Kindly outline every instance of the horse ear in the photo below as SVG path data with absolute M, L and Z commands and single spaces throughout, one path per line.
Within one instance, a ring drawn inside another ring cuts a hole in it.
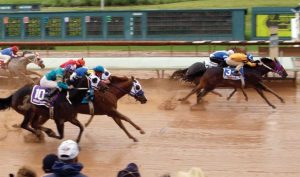
M 131 79 L 134 80 L 134 76 L 131 76 Z

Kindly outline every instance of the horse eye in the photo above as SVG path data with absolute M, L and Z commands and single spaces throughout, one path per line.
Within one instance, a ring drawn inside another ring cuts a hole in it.
M 98 79 L 97 78 L 93 78 L 92 81 L 92 83 L 97 83 L 98 81 Z
M 135 88 L 137 89 L 135 90 L 140 90 L 142 88 L 138 85 L 137 84 Z

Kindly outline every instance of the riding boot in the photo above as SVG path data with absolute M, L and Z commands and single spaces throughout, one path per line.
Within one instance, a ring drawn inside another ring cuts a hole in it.
M 236 70 L 231 74 L 235 76 L 240 76 L 241 75 L 239 71 L 237 70 Z

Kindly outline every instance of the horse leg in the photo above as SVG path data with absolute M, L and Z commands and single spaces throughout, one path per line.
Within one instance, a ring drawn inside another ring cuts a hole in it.
M 274 91 L 261 82 L 258 83 L 261 85 L 262 89 L 268 92 L 273 94 L 275 96 L 283 103 L 285 103 L 284 99 L 281 97 Z
M 190 96 L 199 91 L 203 88 L 202 84 L 203 85 L 201 81 L 200 84 L 199 84 L 193 89 L 192 90 L 189 94 L 182 98 L 178 99 L 178 101 L 186 101 Z
M 120 128 L 125 132 L 127 136 L 135 142 L 138 142 L 138 139 L 132 136 L 128 131 L 122 122 L 120 118 L 114 117 L 113 118 L 113 119 Z
M 21 128 L 22 128 L 31 132 L 36 135 L 38 135 L 37 131 L 29 127 L 29 123 L 32 121 L 35 116 L 35 114 L 33 113 L 30 112 L 32 111 L 27 111 L 24 116 L 24 118 L 21 124 Z
M 129 123 L 138 130 L 139 130 L 141 134 L 145 134 L 144 130 L 137 125 L 133 122 L 132 122 L 130 118 L 122 114 L 116 110 L 114 109 L 110 114 L 106 114 L 109 116 L 113 118 L 114 119 L 118 119 L 123 120 Z M 123 124 L 122 123 L 123 127 L 123 128 L 117 123 L 119 122 L 116 122 L 125 132 L 128 136 L 130 138 L 134 140 L 133 136 L 129 134 Z
M 43 126 L 42 125 L 50 119 L 47 117 L 39 116 L 37 120 L 39 121 L 35 121 L 32 123 L 32 127 L 36 129 L 38 129 L 44 132 L 49 136 L 47 137 L 57 138 L 58 140 L 59 136 L 57 136 L 55 132 L 51 129 Z
M 236 93 L 237 89 L 238 88 L 234 88 L 234 89 L 227 98 L 227 100 L 230 100 L 232 96 Z M 248 101 L 248 97 L 246 93 L 242 87 L 241 90 L 244 96 L 246 101 Z
M 220 97 L 223 97 L 221 96 L 223 95 L 218 92 L 213 90 L 213 91 L 210 92 Z
M 244 96 L 246 101 L 248 101 L 248 97 L 244 89 L 245 88 L 241 88 L 241 90 Z
M 55 122 L 57 129 L 59 135 L 56 137 L 53 138 L 62 139 L 64 138 L 64 120 L 60 120 L 59 118 L 54 120 L 56 121 Z
M 212 90 L 208 90 L 204 89 L 198 94 L 197 95 L 197 104 L 199 104 L 204 96 Z
M 90 124 L 93 119 L 94 115 L 91 115 L 91 116 L 87 122 L 85 123 L 85 127 L 86 127 Z
M 236 93 L 237 89 L 235 87 L 234 89 L 229 95 L 227 98 L 227 100 L 230 100 L 232 96 Z
M 69 122 L 78 127 L 79 127 L 80 131 L 78 136 L 76 142 L 79 143 L 83 132 L 84 131 L 84 127 L 83 126 L 77 118 L 77 114 L 75 117 L 69 120 Z
M 267 103 L 267 104 L 273 108 L 273 109 L 277 108 L 272 104 L 270 103 L 268 99 L 267 99 L 263 93 L 262 89 L 257 87 L 255 87 L 255 89 L 259 94 Z

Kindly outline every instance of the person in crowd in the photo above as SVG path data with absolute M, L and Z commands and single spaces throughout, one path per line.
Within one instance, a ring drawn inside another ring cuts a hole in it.
M 129 163 L 126 168 L 118 172 L 117 177 L 141 177 L 138 167 L 135 163 Z
M 54 69 L 44 75 L 40 81 L 40 86 L 44 87 L 45 88 L 50 88 L 51 90 L 46 96 L 45 100 L 49 102 L 53 101 L 51 100 L 52 96 L 56 94 L 59 91 L 64 89 L 66 89 L 64 90 L 73 88 L 73 86 L 68 86 L 66 82 L 65 84 L 65 78 L 69 78 L 76 68 L 75 65 L 69 65 L 64 68 L 58 67 L 60 68 Z
M 2 60 L 4 64 L 8 64 L 12 57 L 17 57 L 17 52 L 19 51 L 19 47 L 17 46 L 13 46 L 8 48 L 3 49 L 0 53 L 0 60 Z
M 223 67 L 227 66 L 226 63 L 225 59 L 227 58 L 235 52 L 232 50 L 222 50 L 220 51 L 216 51 L 211 54 L 210 54 L 209 58 L 211 62 L 216 64 L 221 67 Z
M 9 174 L 9 177 L 37 177 L 37 175 L 35 171 L 30 168 L 26 166 L 21 167 L 19 170 L 18 170 L 16 175 L 12 174 Z
M 78 145 L 75 141 L 71 140 L 66 140 L 61 143 L 58 148 L 57 155 L 58 153 L 58 158 L 59 160 L 54 163 L 52 167 L 52 174 L 48 174 L 43 177 L 88 177 L 80 172 L 83 168 L 82 164 L 78 162 L 79 149 Z
M 43 164 L 42 168 L 45 174 L 45 175 L 52 174 L 53 172 L 52 167 L 56 160 L 57 162 L 58 160 L 58 156 L 55 154 L 48 154 L 43 158 L 42 163 Z
M 82 58 L 76 60 L 72 59 L 68 60 L 68 61 L 63 63 L 63 64 L 60 65 L 61 68 L 64 68 L 69 65 L 75 65 L 77 69 L 78 68 L 85 66 L 85 60 Z

